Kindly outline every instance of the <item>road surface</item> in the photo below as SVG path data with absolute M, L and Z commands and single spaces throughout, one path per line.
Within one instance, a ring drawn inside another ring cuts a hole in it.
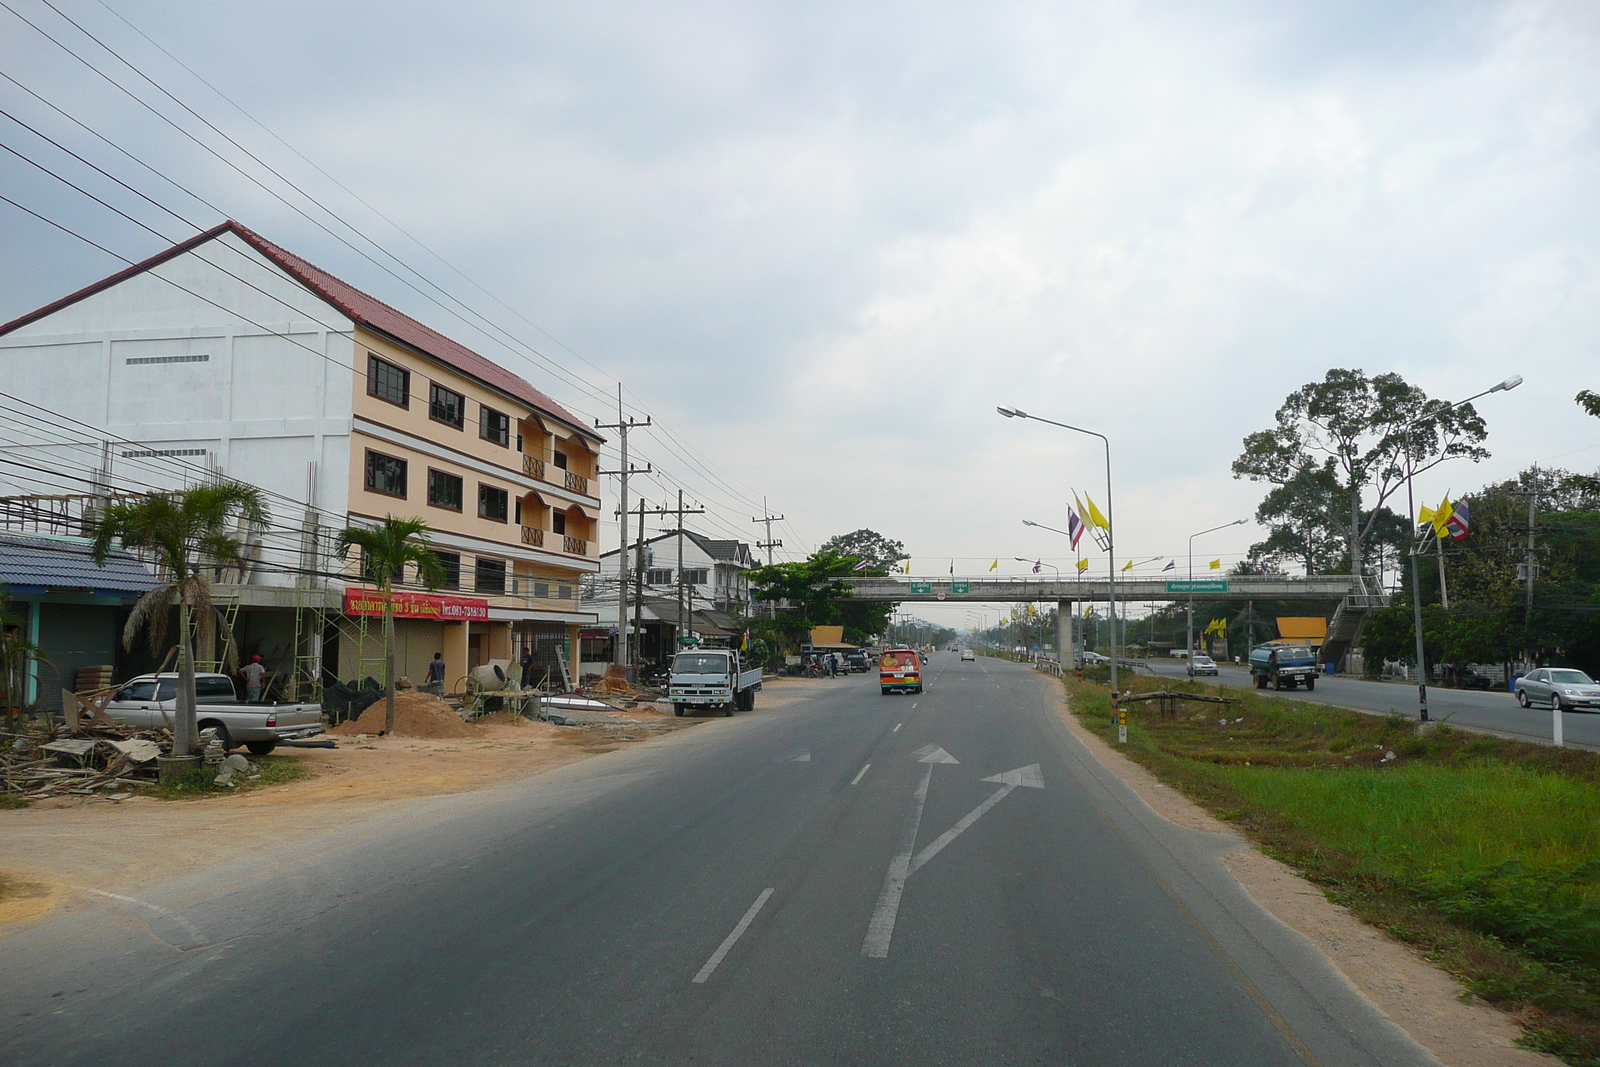
M 1521 708 L 1509 692 L 1460 690 L 1431 686 L 1428 691 L 1431 719 L 1525 740 L 1550 743 L 1553 733 L 1553 710 L 1541 707 Z M 1399 713 L 1414 719 L 1418 712 L 1417 686 L 1365 680 L 1344 675 L 1320 676 L 1313 692 L 1300 689 L 1281 691 L 1275 695 L 1379 714 Z M 1563 718 L 1564 744 L 1600 750 L 1600 715 L 1584 712 L 1565 712 Z M 1201 681 L 1246 688 L 1253 686 L 1247 670 L 1222 664 L 1217 678 L 1201 677 Z M 1153 673 L 1168 677 L 1185 677 L 1186 665 L 1180 660 L 1148 660 Z
M 414 802 L 364 826 L 340 826 L 331 807 L 327 835 L 299 847 L 96 905 L 0 939 L 0 1062 L 7 1064 L 363 1064 L 794 1064 L 1347 1065 L 1436 1063 L 1365 1001 L 1304 941 L 1258 909 L 1218 861 L 1239 839 L 1181 829 L 1158 818 L 1069 735 L 1056 716 L 1057 683 L 1025 666 L 941 654 L 921 695 L 881 696 L 873 676 L 786 684 L 802 696 L 775 708 L 776 685 L 751 712 L 483 793 Z

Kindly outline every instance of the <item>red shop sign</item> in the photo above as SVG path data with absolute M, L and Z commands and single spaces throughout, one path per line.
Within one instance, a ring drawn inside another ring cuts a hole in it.
M 410 592 L 395 592 L 392 597 L 395 618 L 428 619 L 438 621 L 480 621 L 489 619 L 488 600 Z M 382 616 L 384 609 L 384 597 L 378 590 L 360 588 L 346 588 L 344 603 L 345 614 L 360 616 Z

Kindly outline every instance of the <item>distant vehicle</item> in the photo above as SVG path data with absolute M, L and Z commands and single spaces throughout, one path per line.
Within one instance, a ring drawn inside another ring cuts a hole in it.
M 1214 676 L 1218 675 L 1218 666 L 1210 656 L 1197 654 L 1192 659 L 1188 671 L 1189 676 L 1206 675 Z
M 960 660 L 964 662 L 967 661 L 975 661 L 976 657 L 975 652 L 969 648 L 964 648 L 961 652 Z
M 1276 689 L 1292 689 L 1301 684 L 1309 691 L 1315 688 L 1318 666 L 1314 655 L 1307 646 L 1259 646 L 1250 652 L 1250 672 L 1257 689 L 1265 689 L 1270 685 Z
M 226 750 L 243 744 L 252 754 L 267 755 L 280 741 L 303 738 L 323 733 L 321 704 L 248 703 L 238 700 L 233 681 L 224 674 L 196 673 L 196 719 L 199 730 L 212 729 Z M 112 697 L 105 709 L 109 717 L 140 729 L 172 728 L 176 706 L 178 678 L 177 673 L 145 674 L 129 680 Z
M 1187 650 L 1179 648 L 1173 648 L 1169 654 L 1172 658 L 1185 659 L 1189 658 L 1189 654 Z
M 1091 650 L 1085 650 L 1078 656 L 1079 666 L 1094 666 L 1108 664 L 1109 658 Z
M 885 695 L 895 692 L 910 693 L 922 693 L 922 657 L 917 651 L 907 648 L 885 650 L 880 658 L 879 667 L 881 692 Z
M 675 714 L 682 717 L 688 707 L 722 710 L 725 716 L 731 717 L 736 709 L 747 711 L 754 710 L 756 694 L 761 688 L 762 672 L 760 667 L 744 668 L 737 650 L 712 650 L 680 651 L 673 658 L 668 685 L 668 698 L 673 704 Z
M 870 662 L 866 654 L 860 650 L 847 652 L 845 657 L 847 669 L 851 672 L 858 673 L 866 673 L 870 667 Z
M 1589 710 L 1600 710 L 1600 687 L 1582 671 L 1568 668 L 1538 668 L 1519 678 L 1515 685 L 1516 699 L 1524 709 L 1540 702 L 1560 711 Z
M 1461 688 L 1472 690 L 1490 690 L 1495 688 L 1494 680 L 1488 676 L 1470 667 L 1465 667 L 1458 677 L 1458 683 Z

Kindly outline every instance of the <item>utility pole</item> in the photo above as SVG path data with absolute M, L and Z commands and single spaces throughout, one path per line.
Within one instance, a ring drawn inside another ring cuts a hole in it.
M 645 563 L 644 553 L 645 535 L 645 502 L 642 497 L 639 502 L 639 519 L 635 555 L 634 581 L 635 585 L 633 633 L 637 636 L 642 636 L 642 611 Z M 634 650 L 634 654 L 642 658 L 642 650 L 636 646 Z
M 618 635 L 614 647 L 613 664 L 625 668 L 631 663 L 628 629 L 628 570 L 627 559 L 629 510 L 628 479 L 632 473 L 650 473 L 652 468 L 648 464 L 643 468 L 630 467 L 628 448 L 628 435 L 631 428 L 651 426 L 652 418 L 648 416 L 642 424 L 630 416 L 624 418 L 621 382 L 618 386 L 618 424 L 602 424 L 596 419 L 596 429 L 615 429 L 620 433 L 620 468 L 616 471 L 598 471 L 599 475 L 617 475 L 620 482 L 618 512 L 620 527 L 618 562 Z
M 764 518 L 752 518 L 752 522 L 765 524 L 766 535 L 764 540 L 758 542 L 756 548 L 761 549 L 766 549 L 769 568 L 773 564 L 773 548 L 782 547 L 783 541 L 772 539 L 771 523 L 784 520 L 784 515 L 772 516 L 767 506 L 767 499 L 763 497 Z M 776 617 L 776 602 L 772 600 L 769 604 L 769 617 Z
M 678 492 L 678 503 L 676 509 L 669 509 L 664 506 L 657 509 L 659 515 L 676 515 L 678 519 L 677 539 L 678 545 L 677 575 L 678 581 L 678 605 L 679 621 L 678 636 L 680 643 L 687 632 L 688 626 L 684 614 L 684 581 L 683 562 L 684 516 L 691 514 L 705 514 L 706 508 L 686 509 L 683 503 L 683 492 L 680 488 Z

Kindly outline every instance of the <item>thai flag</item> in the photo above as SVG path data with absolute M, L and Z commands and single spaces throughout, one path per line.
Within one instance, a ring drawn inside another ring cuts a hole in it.
M 1452 514 L 1445 524 L 1445 528 L 1452 540 L 1459 540 L 1463 539 L 1468 535 L 1469 527 L 1468 504 L 1464 501 L 1457 501 L 1454 506 Z
M 1039 573 L 1042 566 L 1042 562 L 1036 562 L 1033 566 L 1033 573 Z
M 1163 572 L 1175 570 L 1175 559 L 1169 561 L 1169 563 L 1163 568 Z
M 1068 506 L 1068 531 L 1072 548 L 1076 550 L 1084 530 L 1084 525 L 1073 508 Z
M 851 570 L 857 572 L 867 569 L 869 565 L 869 561 L 865 559 L 861 559 Z

